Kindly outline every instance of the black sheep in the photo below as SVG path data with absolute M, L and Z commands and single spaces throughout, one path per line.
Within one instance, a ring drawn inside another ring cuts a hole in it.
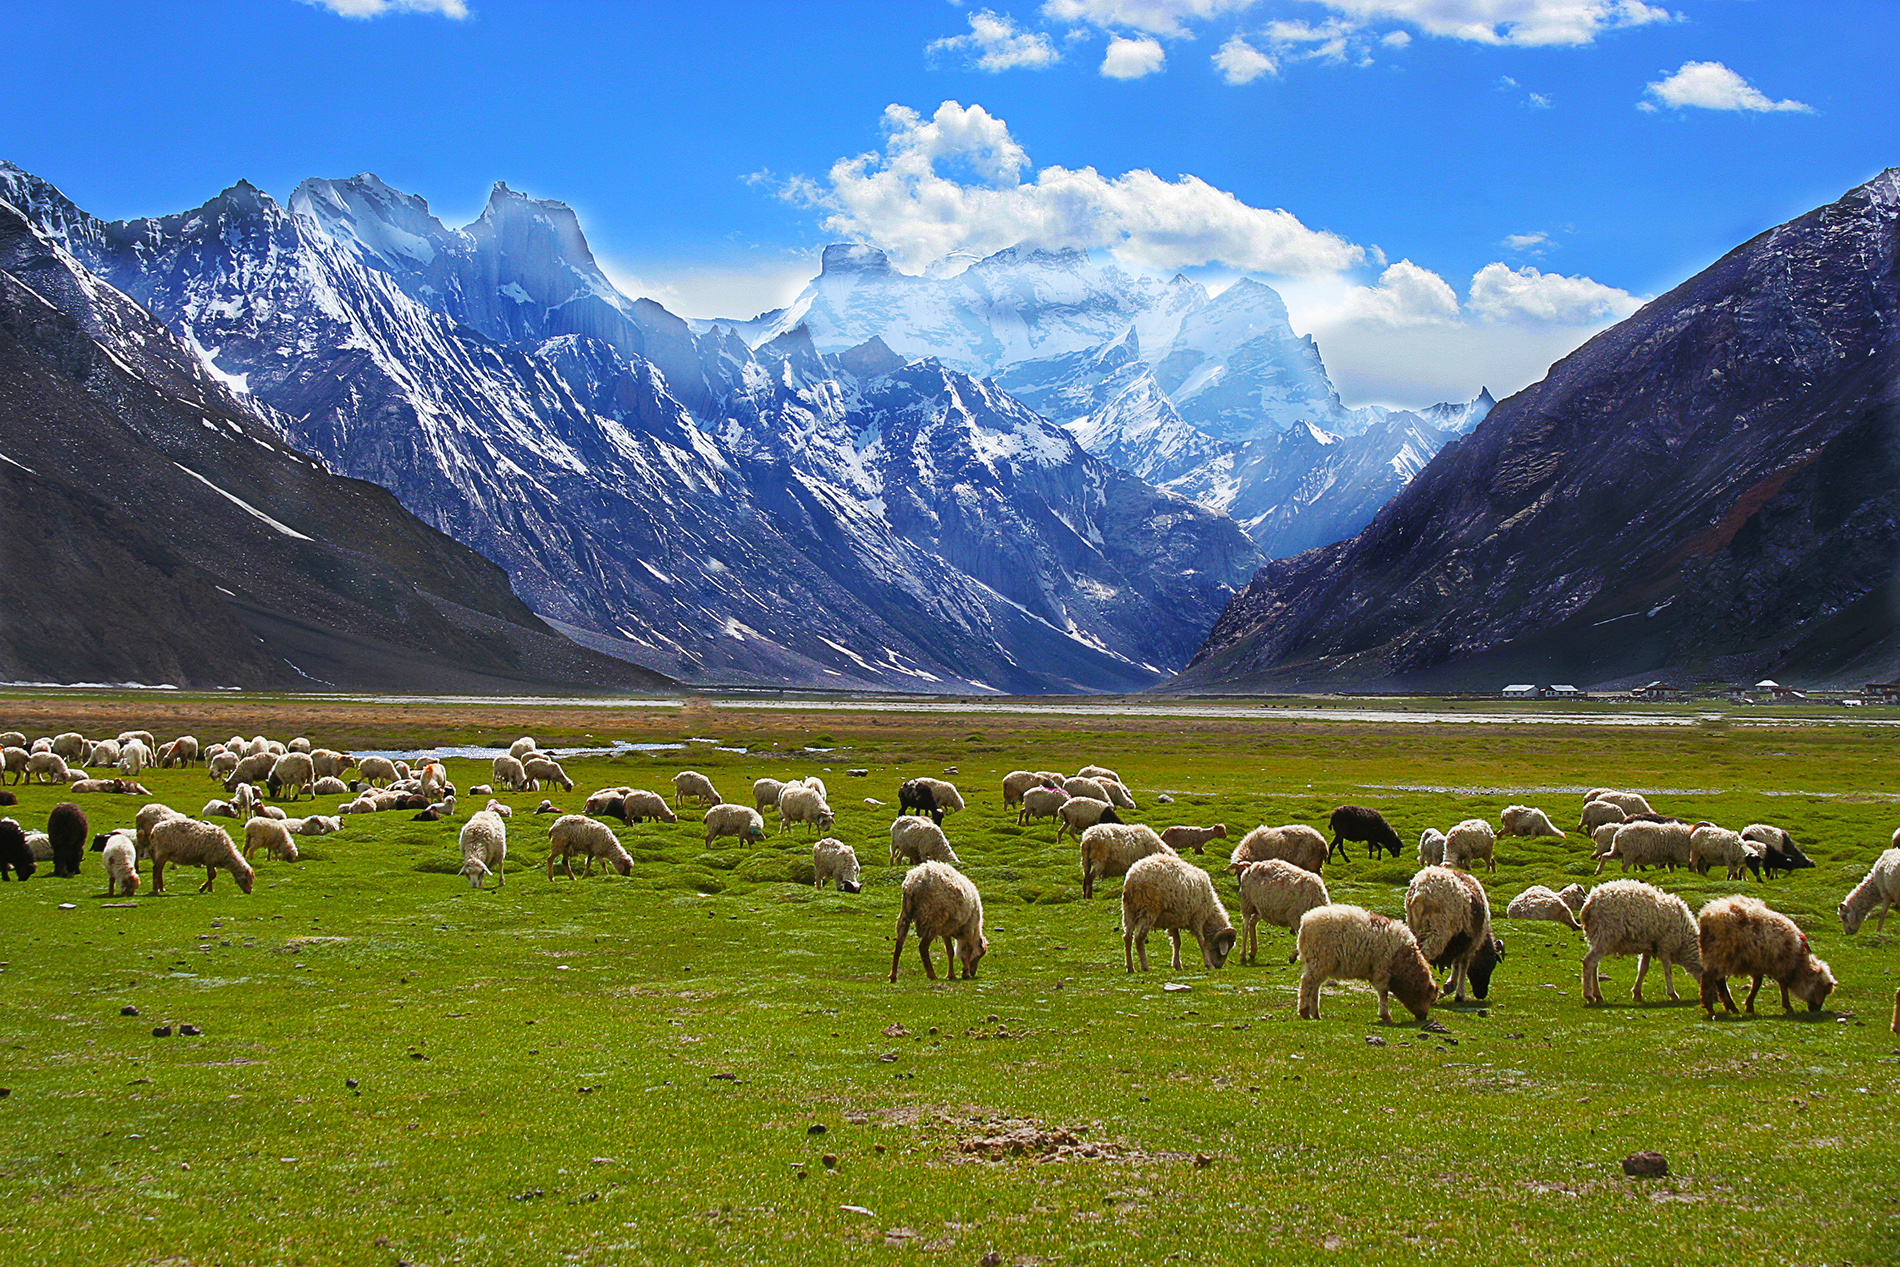
M 62 802 L 55 806 L 49 815 L 46 829 L 53 855 L 54 875 L 62 879 L 79 876 L 89 832 L 89 824 L 86 814 L 76 803 Z
M 1344 842 L 1361 841 L 1369 843 L 1368 858 L 1376 858 L 1381 848 L 1387 849 L 1394 858 L 1401 856 L 1403 848 L 1400 838 L 1378 811 L 1355 805 L 1344 805 L 1333 811 L 1329 821 L 1334 837 L 1329 848 L 1328 860 L 1336 849 L 1343 860 L 1346 856 Z
M 605 816 L 612 816 L 618 818 L 624 823 L 629 822 L 623 796 L 613 796 L 597 804 L 598 814 Z
M 1790 873 L 1794 870 L 1815 867 L 1813 863 L 1784 830 L 1780 832 L 1780 843 L 1767 845 L 1761 864 L 1764 878 L 1774 878 L 1776 872 Z
M 12 818 L 0 818 L 0 880 L 10 880 L 16 877 L 22 882 L 27 881 L 37 868 L 26 840 L 24 829 Z
M 13 806 L 18 804 L 17 796 L 11 791 L 0 790 L 0 807 Z
M 900 785 L 900 816 L 913 813 L 930 816 L 936 824 L 941 825 L 945 812 L 937 807 L 934 794 L 929 785 L 920 780 L 909 780 Z

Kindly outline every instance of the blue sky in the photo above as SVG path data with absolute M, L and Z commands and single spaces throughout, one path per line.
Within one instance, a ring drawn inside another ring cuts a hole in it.
M 477 214 L 492 180 L 572 203 L 613 275 L 689 315 L 746 315 L 791 297 L 825 242 L 848 236 L 885 246 L 912 268 L 945 251 L 987 252 L 1019 236 L 1111 252 L 1130 266 L 1224 279 L 1252 271 L 1286 293 L 1300 329 L 1313 331 L 1348 400 L 1410 403 L 1531 382 L 1556 355 L 1759 231 L 1830 199 L 1900 159 L 1900 112 L 1891 71 L 1900 48 L 1900 4 L 1892 0 L 1026 0 L 986 5 L 927 0 L 814 3 L 569 3 L 552 0 L 15 0 L 0 155 L 52 180 L 89 211 L 111 217 L 181 210 L 243 177 L 282 197 L 303 177 L 373 171 L 459 225 Z

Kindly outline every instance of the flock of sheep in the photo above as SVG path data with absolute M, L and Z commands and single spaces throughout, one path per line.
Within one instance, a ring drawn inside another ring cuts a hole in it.
M 1504 950 L 1477 867 L 1495 872 L 1498 837 L 1566 837 L 1541 809 L 1511 805 L 1496 826 L 1479 818 L 1422 833 L 1401 920 L 1330 900 L 1321 869 L 1354 841 L 1398 858 L 1405 846 L 1379 811 L 1347 804 L 1330 815 L 1331 839 L 1305 823 L 1255 827 L 1232 848 L 1226 870 L 1237 882 L 1243 928 L 1235 931 L 1210 871 L 1181 857 L 1228 835 L 1224 824 L 1155 829 L 1120 816 L 1139 807 L 1116 771 L 1092 764 L 1074 774 L 1017 770 L 1002 779 L 1002 800 L 1023 825 L 1046 818 L 1078 841 L 1084 898 L 1105 878 L 1120 876 L 1125 969 L 1148 968 L 1147 938 L 1163 931 L 1179 969 L 1183 931 L 1195 939 L 1207 969 L 1219 969 L 1239 944 L 1244 962 L 1257 958 L 1260 922 L 1294 931 L 1301 1018 L 1318 1019 L 1321 987 L 1330 980 L 1363 979 L 1378 993 L 1380 1019 L 1389 1021 L 1392 995 L 1422 1023 L 1443 990 L 1484 999 Z M 66 783 L 75 792 L 150 794 L 136 779 L 146 766 L 204 765 L 226 791 L 194 819 L 156 802 L 139 809 L 133 826 L 94 836 L 112 895 L 137 892 L 140 862 L 149 860 L 153 892 L 163 892 L 166 865 L 206 867 L 205 892 L 223 869 L 249 894 L 255 856 L 295 862 L 297 837 L 340 831 L 344 815 L 409 809 L 422 821 L 453 818 L 457 793 L 440 762 L 408 763 L 253 737 L 201 746 L 189 735 L 159 746 L 146 731 L 93 742 L 74 732 L 34 741 L 13 731 L 0 736 L 8 779 Z M 1617 878 L 1590 888 L 1533 886 L 1510 900 L 1505 917 L 1555 921 L 1582 932 L 1584 1002 L 1602 1002 L 1598 965 L 1607 956 L 1638 956 L 1634 1000 L 1657 961 L 1672 1000 L 1676 966 L 1698 977 L 1704 1011 L 1736 1010 L 1727 979 L 1749 976 L 1748 1011 L 1766 979 L 1780 985 L 1784 1010 L 1797 999 L 1818 1011 L 1837 983 L 1794 922 L 1752 896 L 1720 896 L 1693 913 L 1683 899 L 1641 879 Z M 675 774 L 673 798 L 623 785 L 588 795 L 583 813 L 561 814 L 549 799 L 534 812 L 558 814 L 548 829 L 547 875 L 601 862 L 626 876 L 634 862 L 603 818 L 674 823 L 688 799 L 700 805 L 706 840 L 765 841 L 765 812 L 777 813 L 780 833 L 801 826 L 825 834 L 836 823 L 823 779 L 755 781 L 750 805 L 726 802 L 704 773 Z M 936 979 L 930 948 L 942 941 L 948 977 L 972 977 L 987 950 L 982 902 L 941 824 L 967 806 L 957 787 L 937 778 L 904 781 L 888 847 L 891 865 L 907 863 L 889 980 L 896 982 L 905 939 L 914 928 L 926 976 Z M 1738 831 L 1661 815 L 1638 793 L 1596 788 L 1587 795 L 1577 827 L 1591 839 L 1598 874 L 1615 861 L 1623 871 L 1684 868 L 1758 878 L 1813 865 L 1784 830 L 1760 823 Z M 490 799 L 459 828 L 460 873 L 475 887 L 504 882 L 510 808 L 492 794 L 575 786 L 558 762 L 525 736 L 492 762 L 493 783 L 469 789 Z M 0 817 L 0 877 L 25 879 L 45 860 L 62 876 L 78 875 L 89 824 L 77 803 L 61 802 L 41 833 Z M 1877 910 L 1876 928 L 1900 893 L 1900 830 L 1839 907 L 1843 928 L 1851 935 Z M 824 834 L 813 844 L 814 884 L 859 893 L 861 869 L 853 847 Z M 273 801 L 305 796 L 352 795 L 334 816 L 291 817 Z M 215 817 L 244 822 L 241 848 Z M 86 777 L 98 765 L 117 771 L 110 779 Z

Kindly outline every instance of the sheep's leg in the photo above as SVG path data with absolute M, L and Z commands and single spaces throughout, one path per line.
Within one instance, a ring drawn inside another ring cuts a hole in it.
M 1586 1003 L 1601 1002 L 1600 978 L 1597 969 L 1603 954 L 1592 947 L 1583 960 L 1583 996 Z
M 1330 861 L 1336 850 L 1343 861 L 1347 857 L 1342 836 L 1335 835 L 1330 844 L 1326 860 Z
M 1787 986 L 1785 982 L 1780 983 L 1782 1005 L 1785 1013 L 1792 1013 L 1794 1010 L 1792 1006 Z
M 503 861 L 498 860 L 492 870 L 492 872 L 497 880 L 498 888 L 505 883 L 505 869 Z
M 1243 947 L 1242 963 L 1252 963 L 1257 953 L 1257 930 L 1258 916 L 1250 911 L 1243 915 Z
M 155 858 L 152 863 L 153 893 L 162 892 L 164 888 L 163 875 L 165 862 Z
M 943 936 L 944 954 L 946 962 L 946 978 L 951 981 L 958 980 L 958 949 L 956 939 L 951 935 L 947 933 Z
M 1320 1015 L 1319 1010 L 1320 977 L 1312 971 L 1310 966 L 1303 972 L 1299 989 L 1299 1014 L 1302 1019 L 1318 1020 Z
M 899 965 L 903 944 L 908 933 L 911 920 L 910 912 L 906 911 L 900 915 L 897 926 L 896 941 L 889 980 L 893 983 L 897 982 Z
M 1466 973 L 1466 963 L 1461 959 L 1453 968 L 1450 979 L 1447 983 L 1447 988 L 1454 989 L 1455 1001 L 1461 1003 L 1465 1001 L 1466 991 L 1465 987 Z
M 1133 948 L 1134 934 L 1131 930 L 1124 928 L 1125 970 L 1131 974 L 1134 970 Z
M 1381 987 L 1378 992 L 1379 998 L 1379 1016 L 1381 1021 L 1389 1024 L 1392 1020 L 1389 1005 L 1389 988 Z
M 204 893 L 212 890 L 216 872 L 215 866 L 207 864 L 207 879 L 197 892 Z
M 1755 1010 L 1755 1000 L 1763 981 L 1764 977 L 1762 973 L 1757 973 L 1752 976 L 1751 987 L 1745 1002 L 1745 1010 L 1752 1014 Z
M 920 956 L 928 980 L 935 981 L 936 975 L 930 953 L 931 944 L 934 938 L 920 935 L 919 944 Z
M 1094 874 L 1092 866 L 1085 861 L 1083 869 L 1082 887 L 1085 900 L 1092 898 Z
M 1178 971 L 1183 967 L 1181 955 L 1181 933 L 1179 929 L 1171 929 L 1167 931 L 1172 946 L 1171 968 Z
M 1680 996 L 1673 984 L 1673 961 L 1665 957 L 1662 961 L 1666 990 L 1671 1001 L 1678 1001 Z
M 1651 964 L 1651 955 L 1647 952 L 1639 953 L 1637 970 L 1632 995 L 1634 1002 L 1642 1003 L 1642 983 Z
M 1884 919 L 1885 915 L 1891 907 L 1893 898 L 1889 897 L 1882 907 L 1876 919 L 1876 932 L 1881 931 L 1884 926 Z

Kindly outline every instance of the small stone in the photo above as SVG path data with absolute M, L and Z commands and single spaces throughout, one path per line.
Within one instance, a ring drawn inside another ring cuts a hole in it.
M 1197 1168 L 1206 1168 L 1212 1164 L 1213 1158 L 1207 1154 L 1201 1153 L 1197 1153 L 1193 1162 Z
M 808 1171 L 801 1167 L 794 1172 L 794 1178 L 801 1180 L 808 1178 Z
M 190 1163 L 186 1162 L 180 1162 L 180 1170 L 189 1171 L 191 1168 Z
M 900 1022 L 894 1022 L 881 1031 L 883 1035 L 890 1037 L 900 1037 L 908 1035 L 910 1031 Z
M 1174 803 L 1174 799 L 1171 795 L 1164 793 L 1159 793 L 1156 798 L 1158 802 L 1171 804 Z
M 181 1024 L 178 1028 L 178 1032 L 180 1036 L 201 1036 L 202 1032 L 200 1028 L 191 1024 Z
M 358 1088 L 359 1084 L 358 1080 L 354 1078 L 347 1078 L 345 1084 L 347 1089 L 354 1090 Z
M 70 903 L 60 903 L 57 909 L 66 910 L 72 910 L 77 909 L 76 904 Z
M 983 1255 L 979 1262 L 979 1267 L 1001 1267 L 1004 1261 L 1003 1255 L 995 1249 L 991 1249 Z
M 839 1159 L 836 1154 L 827 1153 L 821 1156 L 821 1164 L 828 1170 L 833 1170 L 837 1168 Z
M 139 1010 L 136 1006 L 130 1005 L 125 1005 L 121 1010 L 120 1015 L 126 1017 L 135 1017 L 139 1015 Z
M 1389 1045 L 1387 1041 L 1384 1037 L 1377 1035 L 1368 1035 L 1366 1040 L 1369 1046 L 1382 1047 Z
M 825 1134 L 828 1129 L 826 1125 L 822 1123 L 814 1123 L 808 1126 L 807 1132 L 808 1136 L 816 1136 Z
M 1637 1177 L 1655 1177 L 1666 1176 L 1669 1172 L 1667 1160 L 1661 1153 L 1651 1150 L 1642 1150 L 1626 1156 L 1621 1163 L 1626 1175 Z
M 878 1056 L 877 1060 L 881 1063 L 894 1063 L 898 1058 L 897 1052 L 887 1052 Z
M 886 1146 L 880 1142 L 873 1145 L 874 1152 L 879 1155 L 885 1154 L 886 1150 Z
M 152 1032 L 153 1036 L 157 1038 L 164 1038 L 172 1036 L 173 1031 L 171 1025 L 155 1027 Z

